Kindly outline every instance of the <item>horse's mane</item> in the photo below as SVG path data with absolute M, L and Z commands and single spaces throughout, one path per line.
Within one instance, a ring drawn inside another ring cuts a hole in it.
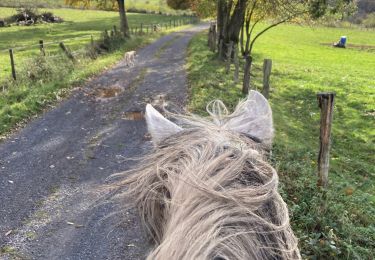
M 226 130 L 220 124 L 195 116 L 184 116 L 174 115 L 175 119 L 185 126 L 185 130 L 173 135 L 159 143 L 152 152 L 145 156 L 136 169 L 124 173 L 123 185 L 127 185 L 126 195 L 130 197 L 139 210 L 143 224 L 155 242 L 155 247 L 149 255 L 147 259 L 176 259 L 181 260 L 202 259 L 206 260 L 219 259 L 300 259 L 300 254 L 297 245 L 297 240 L 290 227 L 288 210 L 285 203 L 278 192 L 278 177 L 276 171 L 267 163 L 264 144 L 255 141 L 247 136 Z M 216 120 L 225 120 L 225 116 L 218 116 Z

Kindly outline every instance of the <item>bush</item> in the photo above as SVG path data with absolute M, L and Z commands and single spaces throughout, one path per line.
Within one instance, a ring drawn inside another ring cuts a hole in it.
M 28 7 L 25 7 L 21 8 L 17 8 L 17 13 L 7 19 L 9 23 L 16 23 L 28 25 L 36 23 L 40 17 L 39 16 L 37 13 L 37 9 L 36 8 Z
M 27 73 L 22 73 L 22 75 L 25 75 L 23 79 L 19 79 L 22 81 L 29 81 L 42 83 L 47 82 L 54 79 L 61 79 L 73 69 L 73 63 L 63 56 L 56 56 L 52 57 L 48 56 L 38 55 L 25 63 L 25 67 L 21 70 Z
M 375 13 L 370 13 L 372 14 L 368 14 L 365 19 L 364 19 L 362 23 L 363 23 L 363 25 L 367 28 L 375 28 Z
M 53 23 L 57 23 L 65 21 L 62 18 L 55 15 L 51 12 L 44 12 L 45 13 L 42 13 L 41 18 L 44 22 Z
M 17 13 L 14 15 L 5 20 L 9 23 L 16 23 L 19 25 L 31 25 L 40 22 L 54 23 L 63 22 L 63 19 L 55 15 L 51 12 L 45 12 L 40 15 L 38 14 L 38 10 L 37 8 L 29 7 L 23 7 L 21 8 L 17 8 Z

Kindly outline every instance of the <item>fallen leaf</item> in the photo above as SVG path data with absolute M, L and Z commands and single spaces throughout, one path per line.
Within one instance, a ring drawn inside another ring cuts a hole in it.
M 345 189 L 345 194 L 349 196 L 353 194 L 354 190 L 352 187 L 349 187 Z
M 12 230 L 10 230 L 4 234 L 6 235 L 4 236 L 9 236 L 12 232 Z

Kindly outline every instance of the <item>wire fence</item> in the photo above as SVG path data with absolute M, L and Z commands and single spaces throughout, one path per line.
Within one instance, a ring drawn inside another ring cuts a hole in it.
M 58 40 L 54 40 L 45 42 L 40 39 L 38 43 L 26 45 L 16 46 L 6 49 L 0 50 L 1 59 L 5 61 L 7 55 L 10 63 L 6 66 L 4 62 L 0 68 L 0 82 L 9 77 L 17 81 L 17 64 L 26 64 L 35 59 L 36 55 L 42 55 L 47 57 L 50 59 L 60 58 L 64 55 L 71 59 L 75 59 L 75 56 L 88 54 L 89 46 L 93 47 L 94 42 L 107 39 L 111 39 L 115 36 L 117 37 L 122 34 L 115 25 L 113 28 L 100 33 L 83 35 L 76 37 Z M 197 17 L 184 17 L 184 18 L 169 20 L 168 22 L 133 25 L 129 30 L 130 35 L 137 36 L 144 36 L 177 27 L 197 22 Z M 18 54 L 23 54 L 23 57 L 17 57 Z

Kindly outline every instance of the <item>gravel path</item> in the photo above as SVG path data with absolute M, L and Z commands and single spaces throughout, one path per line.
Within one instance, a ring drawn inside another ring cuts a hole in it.
M 0 145 L 0 259 L 143 259 L 149 247 L 140 227 L 137 215 L 134 211 L 117 213 L 119 204 L 110 199 L 111 192 L 103 185 L 111 174 L 128 169 L 132 166 L 132 162 L 123 158 L 137 157 L 152 147 L 146 133 L 145 121 L 139 118 L 139 112 L 143 110 L 146 102 L 156 102 L 162 97 L 169 102 L 184 106 L 187 96 L 186 72 L 184 68 L 187 46 L 192 36 L 197 32 L 206 28 L 206 24 L 171 34 L 138 51 L 135 66 L 130 68 L 122 61 L 113 68 L 87 83 L 84 87 L 73 92 L 72 96 L 57 107 L 32 122 L 24 129 Z

